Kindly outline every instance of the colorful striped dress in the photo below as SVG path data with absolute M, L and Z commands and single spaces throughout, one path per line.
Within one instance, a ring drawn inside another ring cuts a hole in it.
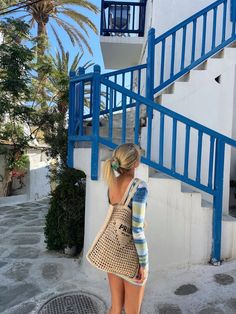
M 149 267 L 148 252 L 148 247 L 145 235 L 144 228 L 145 215 L 146 211 L 148 191 L 146 182 L 142 180 L 139 184 L 136 192 L 135 193 L 128 206 L 132 209 L 132 233 L 135 245 L 139 259 L 139 264 L 143 267 L 145 267 L 148 271 Z M 137 181 L 135 179 L 129 189 L 129 192 Z M 140 286 L 145 284 L 147 278 L 143 283 L 134 283 Z M 126 278 L 119 274 L 116 275 L 130 281 Z M 130 282 L 134 284 L 131 280 Z

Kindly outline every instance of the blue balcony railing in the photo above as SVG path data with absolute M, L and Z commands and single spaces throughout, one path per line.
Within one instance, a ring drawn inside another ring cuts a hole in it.
M 125 35 L 129 36 L 132 34 L 136 34 L 140 37 L 144 36 L 145 19 L 146 5 L 146 0 L 140 0 L 140 2 L 115 1 L 110 1 L 102 0 L 101 5 L 101 25 L 100 34 L 103 36 Z

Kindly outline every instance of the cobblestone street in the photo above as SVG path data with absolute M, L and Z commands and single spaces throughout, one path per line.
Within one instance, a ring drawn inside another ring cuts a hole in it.
M 44 303 L 57 296 L 66 293 L 75 293 L 84 292 L 96 297 L 104 303 L 107 309 L 109 306 L 110 298 L 107 279 L 101 280 L 99 276 L 93 280 L 80 269 L 80 259 L 66 257 L 62 254 L 47 251 L 45 247 L 43 230 L 45 218 L 48 208 L 48 198 L 40 201 L 0 207 L 0 285 L 0 313 L 9 314 L 16 314 L 37 313 Z M 236 313 L 236 261 L 228 261 L 217 267 L 206 265 L 199 265 L 159 272 L 151 275 L 147 285 L 141 314 L 153 314 L 157 313 L 164 314 L 231 314 Z M 70 313 L 84 313 L 76 311 Z M 86 313 L 90 313 L 87 309 Z

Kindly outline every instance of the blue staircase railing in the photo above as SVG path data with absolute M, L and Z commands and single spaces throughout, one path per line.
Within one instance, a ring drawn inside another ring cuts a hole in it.
M 215 54 L 223 48 L 235 40 L 236 36 L 235 20 L 231 22 L 229 17 L 232 9 L 230 5 L 230 1 L 236 2 L 234 0 L 218 0 L 185 20 L 156 38 L 153 31 L 149 37 L 149 47 L 151 58 L 147 63 L 154 64 L 155 74 L 155 78 L 153 75 L 153 95 L 172 83 L 192 69 Z
M 95 66 L 93 73 L 84 74 L 84 69 L 80 69 L 78 77 L 73 71 L 70 78 L 70 93 L 68 139 L 68 167 L 74 167 L 73 158 L 74 146 L 76 142 L 85 141 L 91 142 L 92 153 L 91 160 L 91 178 L 97 181 L 98 173 L 98 163 L 99 145 L 104 145 L 113 149 L 119 144 L 114 141 L 113 130 L 113 115 L 117 112 L 121 112 L 121 123 L 122 127 L 121 142 L 126 143 L 127 109 L 133 108 L 135 117 L 133 142 L 139 145 L 140 129 L 140 117 L 141 109 L 145 108 L 148 118 L 145 154 L 140 161 L 146 164 L 205 192 L 213 197 L 213 236 L 211 262 L 216 263 L 220 262 L 221 240 L 221 228 L 223 193 L 224 162 L 226 146 L 236 148 L 236 141 L 194 121 L 172 111 L 153 101 L 154 95 L 162 89 L 236 39 L 235 32 L 235 21 L 229 23 L 229 0 L 220 0 L 207 7 L 162 35 L 156 38 L 153 28 L 149 31 L 148 42 L 147 64 L 137 66 L 101 75 L 99 66 Z M 152 154 L 153 120 L 153 115 L 159 115 L 160 126 L 158 134 L 159 150 L 158 158 L 154 158 Z M 197 133 L 196 150 L 196 169 L 194 178 L 189 172 L 190 158 L 190 140 L 192 132 Z M 184 127 L 184 147 L 183 166 L 181 171 L 176 165 L 177 155 L 180 148 L 177 144 L 180 126 Z M 164 151 L 165 144 L 165 125 L 168 121 L 171 132 L 171 159 L 170 164 L 166 163 Z M 203 150 L 203 138 L 208 140 L 209 152 L 208 156 L 209 160 L 207 171 L 207 181 L 202 170 Z M 100 117 L 104 115 L 108 115 L 109 119 L 107 136 L 100 136 Z M 190 52 L 190 59 L 187 58 L 187 32 L 190 24 L 192 27 L 192 41 Z M 180 54 L 177 54 L 176 43 L 178 30 L 182 30 L 182 38 Z M 209 31 L 207 21 L 212 10 L 212 37 L 208 38 Z M 167 69 L 166 47 L 169 47 L 170 61 L 169 65 L 170 75 L 166 77 Z M 199 47 L 198 24 L 201 16 L 203 30 Z M 219 31 L 218 12 L 222 12 L 222 24 Z M 89 120 L 92 128 L 90 133 L 85 132 Z M 156 50 L 161 45 L 161 54 L 158 60 Z M 168 37 L 172 39 L 172 45 L 166 45 Z M 160 75 L 159 80 L 154 76 L 158 71 Z M 178 63 L 176 57 L 181 56 Z M 200 49 L 201 54 L 197 55 Z M 88 113 L 85 108 L 89 108 Z
M 204 126 L 194 121 L 172 111 L 148 99 L 105 78 L 101 75 L 99 66 L 95 66 L 94 73 L 86 74 L 78 76 L 72 76 L 70 82 L 70 101 L 69 124 L 68 159 L 68 166 L 73 168 L 73 157 L 74 143 L 78 141 L 89 141 L 92 145 L 91 172 L 91 178 L 97 181 L 98 175 L 98 163 L 99 145 L 104 145 L 107 147 L 114 148 L 118 145 L 113 141 L 112 124 L 114 111 L 117 111 L 114 100 L 114 94 L 117 93 L 122 97 L 122 103 L 120 107 L 122 123 L 122 131 L 121 142 L 126 143 L 126 130 L 128 123 L 126 118 L 128 98 L 132 105 L 135 117 L 134 134 L 134 143 L 139 144 L 140 116 L 140 106 L 144 106 L 160 114 L 159 149 L 159 159 L 155 161 L 151 155 L 151 142 L 152 118 L 147 126 L 147 135 L 146 152 L 141 161 L 151 167 L 174 177 L 213 196 L 213 236 L 212 259 L 213 263 L 220 261 L 221 225 L 222 209 L 223 187 L 224 162 L 225 148 L 226 145 L 236 148 L 236 141 Z M 84 120 L 83 109 L 84 105 L 82 88 L 87 82 L 91 82 L 93 111 L 92 112 L 92 133 L 89 135 L 84 134 L 83 124 Z M 101 90 L 108 90 L 110 96 L 108 104 L 109 119 L 108 132 L 106 137 L 99 136 L 99 121 L 101 114 L 100 102 L 101 100 Z M 184 161 L 183 173 L 179 171 L 176 166 L 176 156 L 178 151 L 177 140 L 178 129 L 180 125 L 185 126 L 185 138 Z M 165 140 L 164 137 L 164 125 L 167 118 L 172 120 L 172 125 L 171 162 L 169 166 L 165 164 L 164 155 Z M 196 176 L 194 178 L 189 175 L 189 157 L 190 137 L 193 130 L 197 132 L 198 136 L 196 154 Z M 202 164 L 202 155 L 203 137 L 208 137 L 209 153 L 208 178 L 207 183 L 201 182 L 203 181 L 201 168 Z M 78 98 L 81 102 L 79 100 L 79 112 L 77 117 L 78 121 L 74 118 L 78 105 L 74 96 L 77 84 L 81 93 Z M 80 128 L 77 127 L 79 121 Z

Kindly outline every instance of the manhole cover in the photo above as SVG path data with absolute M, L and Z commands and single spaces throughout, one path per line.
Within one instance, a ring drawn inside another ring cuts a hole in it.
M 103 314 L 107 311 L 105 303 L 101 299 L 94 295 L 90 294 L 86 292 L 78 292 L 74 293 L 70 293 L 59 295 L 49 300 L 42 306 L 38 312 L 38 314 Z

